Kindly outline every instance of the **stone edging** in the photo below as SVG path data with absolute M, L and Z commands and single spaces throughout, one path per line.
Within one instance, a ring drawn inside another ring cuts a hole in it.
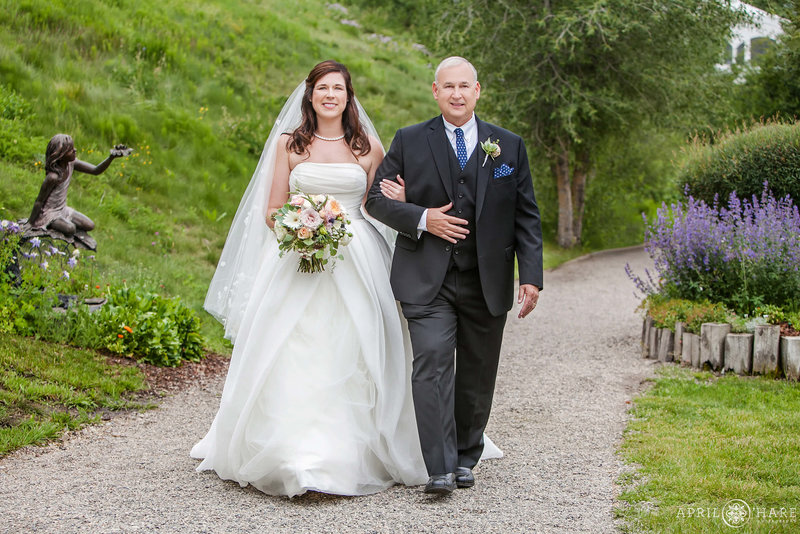
M 785 377 L 790 380 L 800 380 L 800 336 L 781 336 L 779 325 L 757 325 L 753 334 L 731 333 L 731 325 L 726 323 L 702 323 L 700 335 L 685 332 L 685 325 L 680 322 L 676 323 L 674 332 L 666 328 L 660 329 L 653 326 L 653 320 L 649 316 L 644 319 L 642 330 L 642 356 L 664 362 L 674 361 L 696 369 L 703 369 L 706 365 L 715 372 L 734 372 L 739 375 L 760 374 Z

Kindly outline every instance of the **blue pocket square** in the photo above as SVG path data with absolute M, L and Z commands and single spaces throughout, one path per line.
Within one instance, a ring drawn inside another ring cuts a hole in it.
M 499 167 L 494 168 L 493 173 L 493 178 L 495 179 L 500 178 L 511 175 L 514 171 L 514 168 L 509 166 L 505 163 L 504 163 Z

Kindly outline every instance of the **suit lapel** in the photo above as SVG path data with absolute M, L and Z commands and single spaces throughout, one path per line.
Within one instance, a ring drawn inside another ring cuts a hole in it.
M 480 147 L 480 143 L 491 137 L 492 133 L 491 127 L 476 117 L 478 128 L 478 143 L 475 149 L 476 155 L 478 158 L 478 167 L 476 191 L 476 222 L 480 217 L 487 187 L 489 183 L 494 161 L 492 158 L 486 158 L 486 155 Z
M 448 197 L 451 201 L 453 200 L 452 181 L 450 175 L 450 170 L 448 161 L 449 153 L 452 149 L 446 136 L 443 120 L 439 116 L 431 125 L 431 129 L 428 136 L 428 141 L 433 157 L 434 162 Z

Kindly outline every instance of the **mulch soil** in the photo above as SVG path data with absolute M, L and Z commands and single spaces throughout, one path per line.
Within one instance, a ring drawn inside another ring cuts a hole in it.
M 788 323 L 780 323 L 781 334 L 779 335 L 789 337 L 796 336 L 800 336 L 800 331 L 795 329 Z
M 179 367 L 162 367 L 140 362 L 130 358 L 113 355 L 107 355 L 108 359 L 115 364 L 136 366 L 142 371 L 149 387 L 142 392 L 145 397 L 160 396 L 177 392 L 195 384 L 202 383 L 227 372 L 231 357 L 209 352 L 200 362 L 194 362 L 184 361 Z

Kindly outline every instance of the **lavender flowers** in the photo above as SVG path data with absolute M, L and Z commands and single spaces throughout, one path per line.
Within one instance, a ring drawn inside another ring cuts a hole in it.
M 750 200 L 737 198 L 735 192 L 730 195 L 728 207 L 710 206 L 687 195 L 685 204 L 662 205 L 654 221 L 646 225 L 645 248 L 653 260 L 660 283 L 643 280 L 628 270 L 629 275 L 640 291 L 647 293 L 657 292 L 669 297 L 720 302 L 738 313 L 747 314 L 759 306 L 771 304 L 795 310 L 800 302 L 800 215 L 791 198 L 774 199 L 765 188 L 760 198 L 754 195 Z

